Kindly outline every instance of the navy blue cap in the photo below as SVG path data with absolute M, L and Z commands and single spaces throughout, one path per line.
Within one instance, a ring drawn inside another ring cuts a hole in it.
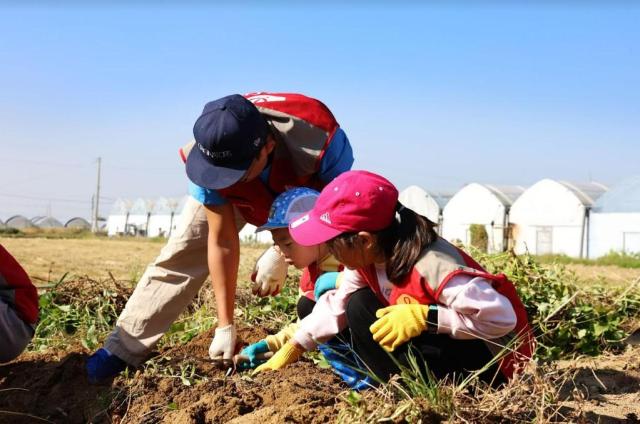
M 218 189 L 225 188 L 234 184 L 241 178 L 266 142 L 268 131 L 267 123 L 256 107 L 251 102 L 240 95 L 235 94 L 221 98 L 206 104 L 201 115 L 196 121 L 193 129 L 195 144 L 188 156 L 186 164 L 187 175 L 196 185 L 211 189 Z

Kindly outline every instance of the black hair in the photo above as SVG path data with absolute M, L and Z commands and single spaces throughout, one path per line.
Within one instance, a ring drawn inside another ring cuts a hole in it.
M 416 213 L 398 202 L 395 207 L 396 213 L 390 224 L 385 228 L 373 233 L 376 237 L 378 250 L 383 254 L 386 264 L 386 272 L 388 279 L 392 282 L 402 281 L 411 271 L 423 250 L 437 240 L 438 236 L 435 230 L 436 224 L 425 217 Z M 329 249 L 333 251 L 341 246 L 352 248 L 357 238 L 358 233 L 353 232 L 341 234 L 328 242 Z

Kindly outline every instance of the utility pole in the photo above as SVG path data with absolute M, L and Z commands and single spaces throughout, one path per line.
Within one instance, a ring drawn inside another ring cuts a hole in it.
M 100 189 L 101 165 L 101 157 L 97 157 L 97 181 L 96 192 L 94 196 L 93 208 L 92 231 L 94 233 L 98 231 L 99 205 Z

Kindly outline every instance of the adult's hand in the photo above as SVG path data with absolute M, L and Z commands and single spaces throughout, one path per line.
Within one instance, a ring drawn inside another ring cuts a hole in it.
M 252 292 L 261 297 L 278 294 L 281 290 L 287 275 L 287 265 L 284 256 L 273 246 L 265 251 L 256 262 L 252 276 Z
M 211 359 L 217 362 L 224 367 L 228 367 L 232 365 L 233 357 L 236 344 L 236 330 L 233 324 L 231 324 L 224 327 L 220 327 L 215 330 L 214 337 L 209 348 L 209 355 Z

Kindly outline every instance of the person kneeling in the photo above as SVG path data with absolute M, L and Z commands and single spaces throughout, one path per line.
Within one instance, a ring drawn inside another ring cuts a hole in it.
M 314 349 L 318 343 L 331 338 L 346 326 L 350 328 L 352 349 L 370 371 L 382 382 L 399 372 L 399 366 L 408 366 L 410 349 L 417 358 L 423 358 L 424 366 L 438 379 L 463 377 L 477 370 L 482 380 L 498 386 L 509 379 L 520 366 L 531 358 L 534 342 L 525 309 L 512 284 L 504 275 L 491 275 L 468 255 L 437 235 L 432 222 L 398 203 L 398 191 L 389 181 L 378 175 L 364 171 L 350 171 L 339 176 L 322 191 L 313 209 L 290 224 L 290 234 L 297 243 L 308 246 L 326 243 L 330 251 L 346 268 L 339 288 L 320 299 L 312 313 L 300 322 L 299 328 L 289 343 L 256 371 L 279 369 L 297 360 L 304 351 Z

